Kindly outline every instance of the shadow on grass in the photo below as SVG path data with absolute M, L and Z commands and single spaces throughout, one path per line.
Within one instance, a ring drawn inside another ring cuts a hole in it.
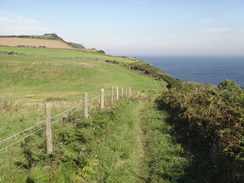
M 184 168 L 185 174 L 179 178 L 177 182 L 182 183 L 237 183 L 241 183 L 241 180 L 231 180 L 227 169 L 221 169 L 221 160 L 213 161 L 213 157 L 212 157 L 209 149 L 203 145 L 197 142 L 197 141 L 194 137 L 190 138 L 187 135 L 185 130 L 181 130 L 186 127 L 178 126 L 177 127 L 177 123 L 174 123 L 174 118 L 170 114 L 165 120 L 167 124 L 171 126 L 172 128 L 170 132 L 171 136 L 174 138 L 175 142 L 181 144 L 181 145 L 186 153 L 186 157 L 189 161 L 189 165 Z

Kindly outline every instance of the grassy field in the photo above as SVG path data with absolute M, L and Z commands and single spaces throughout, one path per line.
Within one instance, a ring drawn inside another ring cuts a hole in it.
M 0 51 L 7 52 L 13 52 L 17 53 L 30 54 L 46 56 L 67 57 L 80 57 L 97 58 L 107 60 L 122 62 L 132 62 L 135 61 L 127 57 L 122 57 L 106 55 L 101 54 L 91 51 L 93 50 L 87 49 L 56 49 L 40 48 L 20 47 L 16 47 L 0 46 Z
M 81 101 L 83 92 L 88 92 L 90 98 L 98 96 L 100 92 L 100 88 L 105 88 L 105 94 L 110 96 L 111 86 L 125 87 L 132 86 L 132 91 L 141 91 L 162 90 L 161 82 L 144 75 L 123 67 L 117 64 L 89 60 L 69 59 L 47 58 L 41 58 L 28 56 L 0 54 L 0 121 L 1 125 L 0 130 L 0 141 L 27 128 L 44 120 L 44 101 L 53 101 L 52 116 L 75 105 Z M 103 59 L 115 60 L 118 62 L 135 62 L 129 58 L 115 57 L 97 54 L 90 51 L 54 49 L 39 48 L 5 47 L 1 46 L 0 51 L 51 56 L 78 57 L 105 58 Z M 17 162 L 19 150 L 14 147 L 11 147 L 6 150 L 0 152 L 0 156 L 5 158 L 1 160 L 1 165 L 6 159 Z M 21 134 L 18 138 L 14 138 L 9 141 L 4 142 L 0 144 L 0 149 L 23 137 Z M 10 159 L 8 151 L 10 150 L 16 152 L 16 159 Z
M 26 56 L 2 55 L 1 53 L 0 58 L 0 100 L 3 102 L 7 102 L 14 107 L 21 108 L 22 105 L 25 112 L 28 106 L 39 105 L 42 106 L 43 102 L 50 98 L 58 98 L 65 101 L 72 101 L 81 100 L 83 92 L 88 92 L 90 97 L 98 96 L 100 88 L 105 88 L 105 92 L 110 92 L 110 88 L 113 86 L 126 87 L 130 85 L 133 87 L 133 90 L 140 90 L 161 89 L 161 83 L 148 77 L 117 65 L 109 63 L 87 60 L 82 60 L 46 58 L 38 58 Z M 72 57 L 82 56 L 82 54 L 87 52 L 67 50 L 67 53 L 60 49 L 23 48 L 11 47 L 0 47 L 0 51 L 6 51 L 21 52 L 23 51 L 38 54 L 42 53 L 45 55 L 54 56 L 62 53 L 64 54 L 59 56 L 66 56 L 68 55 Z M 0 121 L 5 121 L 6 124 L 14 125 L 5 118 Z M 96 54 L 89 53 L 91 57 L 92 55 L 99 56 Z M 119 56 L 117 60 L 123 60 Z M 22 109 L 18 109 L 19 113 Z
M 38 58 L 22 56 L 0 55 L 1 58 L 0 63 L 0 85 L 1 87 L 0 96 L 9 99 L 35 101 L 42 101 L 49 97 L 59 97 L 69 99 L 78 99 L 83 91 L 91 92 L 92 96 L 96 88 L 98 89 L 102 87 L 108 88 L 114 86 L 126 86 L 131 85 L 135 90 L 159 89 L 161 84 L 157 81 L 122 67 L 118 65 L 102 62 L 81 60 L 46 58 Z

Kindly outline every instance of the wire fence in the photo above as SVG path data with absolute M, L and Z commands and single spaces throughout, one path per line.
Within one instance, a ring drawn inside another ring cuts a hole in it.
M 16 145 L 28 138 L 44 130 L 45 130 L 45 124 L 46 120 L 43 120 L 25 129 L 6 138 L 0 140 L 0 144 L 1 146 L 3 144 L 2 148 L 0 145 L 0 151 L 1 152 L 5 151 L 7 153 L 11 151 L 11 147 Z M 79 103 L 69 108 L 50 117 L 51 123 L 51 124 L 55 124 L 77 112 L 84 110 L 84 99 L 77 102 Z M 128 87 L 129 89 L 126 88 L 126 92 L 123 92 L 123 88 L 121 89 L 120 96 L 119 95 L 118 87 L 113 87 L 110 91 L 105 94 L 103 94 L 104 99 L 102 100 L 106 100 L 106 106 L 112 105 L 114 101 L 118 100 L 119 99 L 123 99 L 130 98 L 131 96 L 131 87 Z M 102 93 L 101 95 L 91 98 L 88 99 L 89 105 L 89 107 L 93 109 L 98 108 L 99 103 L 101 107 L 102 98 L 101 100 Z M 0 182 L 4 181 L 6 179 L 1 177 L 1 171 L 0 173 Z M 14 168 L 21 168 L 22 165 L 18 166 Z M 114 90 L 116 90 L 115 94 Z
M 16 137 L 25 133 L 45 123 L 46 120 L 43 120 L 34 125 L 29 127 L 26 129 L 15 134 L 4 139 L 0 140 L 0 144 L 13 138 L 17 138 Z M 10 144 L 0 149 L 0 152 L 17 143 L 20 142 L 26 138 L 32 135 L 33 135 L 41 130 L 45 129 L 43 128 L 45 127 L 41 127 L 41 128 L 30 134 Z M 78 107 L 83 105 L 84 104 L 80 103 L 74 106 L 53 116 L 51 116 L 51 119 L 55 119 L 55 118 L 60 116 L 66 114 L 71 111 Z M 97 96 L 93 98 L 88 99 L 90 100 L 88 101 L 94 101 L 94 100 L 99 98 L 101 96 Z M 54 121 L 51 123 L 55 123 L 59 121 Z

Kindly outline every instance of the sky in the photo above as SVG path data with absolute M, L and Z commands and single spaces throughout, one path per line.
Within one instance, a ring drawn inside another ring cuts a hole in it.
M 71 42 L 80 43 L 87 48 L 95 48 L 99 50 L 104 50 L 107 54 L 132 56 L 137 55 L 244 55 L 244 0 L 90 0 L 0 0 L 0 35 L 41 35 L 47 33 L 56 33 L 66 41 Z

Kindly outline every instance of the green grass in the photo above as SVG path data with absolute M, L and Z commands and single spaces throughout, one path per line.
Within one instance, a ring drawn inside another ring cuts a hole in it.
M 25 151 L 25 158 L 19 159 L 20 163 L 30 166 L 28 169 L 24 168 L 19 168 L 19 172 L 12 178 L 7 180 L 15 181 L 20 178 L 24 183 L 28 176 L 30 180 L 41 182 L 77 182 L 81 181 L 92 182 L 104 182 L 111 183 L 116 182 L 120 183 L 127 182 L 131 183 L 156 182 L 184 182 L 185 171 L 188 167 L 190 161 L 181 145 L 177 143 L 172 135 L 172 128 L 166 121 L 167 115 L 161 111 L 157 110 L 152 102 L 143 97 L 140 99 L 132 99 L 125 101 L 121 100 L 112 107 L 100 112 L 93 111 L 90 118 L 86 120 L 80 120 L 79 113 L 72 115 L 73 120 L 68 120 L 62 125 L 56 125 L 54 128 L 54 148 L 53 155 L 49 157 L 44 152 L 45 142 L 37 136 L 29 139 L 22 145 Z
M 145 159 L 148 169 L 147 182 L 174 183 L 185 182 L 186 173 L 185 171 L 190 165 L 190 161 L 189 155 L 177 141 L 176 137 L 174 137 L 174 133 L 173 128 L 169 123 L 168 119 L 168 115 L 163 111 L 158 110 L 155 105 L 153 102 L 145 104 L 148 105 L 142 109 L 140 113 L 141 119 L 141 127 L 144 134 Z
M 100 88 L 105 88 L 105 94 L 110 95 L 112 85 L 113 86 L 125 87 L 132 86 L 132 91 L 148 91 L 152 89 L 159 90 L 162 88 L 161 83 L 148 77 L 115 64 L 110 63 L 87 60 L 61 59 L 53 58 L 39 58 L 27 56 L 8 55 L 0 54 L 0 121 L 1 125 L 0 130 L 0 140 L 4 139 L 25 129 L 43 120 L 44 120 L 44 101 L 52 101 L 52 116 L 75 105 L 83 98 L 83 92 L 88 92 L 90 98 L 98 96 L 100 92 Z M 36 51 L 36 53 L 44 51 L 43 54 L 48 55 L 53 55 L 66 56 L 58 54 L 65 53 L 64 50 L 58 49 L 27 48 L 7 47 L 0 47 L 0 49 L 7 48 L 1 51 L 18 51 L 24 50 L 30 54 L 34 54 L 33 51 Z M 0 148 L 4 147 L 9 144 L 21 138 L 26 134 L 22 135 L 0 144 Z M 84 52 L 74 50 L 70 52 L 66 50 L 71 57 L 77 57 L 76 53 L 82 53 Z M 5 156 L 5 152 L 0 155 Z
M 34 58 L 19 56 L 0 55 L 1 58 L 0 63 L 0 88 L 1 86 L 0 95 L 2 101 L 13 101 L 21 104 L 18 109 L 18 115 L 11 113 L 8 118 L 4 117 L 6 112 L 0 118 L 0 122 L 8 124 L 11 126 L 19 126 L 17 122 L 21 113 L 25 114 L 27 110 L 26 106 L 36 105 L 43 106 L 43 102 L 48 98 L 61 98 L 70 101 L 82 100 L 82 92 L 88 92 L 90 97 L 98 96 L 101 88 L 105 88 L 105 92 L 106 94 L 110 93 L 110 89 L 112 86 L 127 87 L 131 85 L 134 91 L 137 90 L 148 90 L 152 88 L 158 89 L 162 88 L 160 82 L 124 68 L 120 66 L 104 62 L 77 60 L 48 59 L 46 58 Z M 36 112 L 43 110 L 40 106 Z M 15 117 L 12 121 L 12 115 Z M 35 124 L 34 120 L 31 124 Z M 16 132 L 15 130 L 9 134 Z M 4 134 L 0 134 L 1 138 Z M 6 130 L 6 136 L 8 133 Z
M 90 97 L 98 96 L 100 92 L 100 88 L 105 88 L 105 94 L 110 95 L 112 86 L 126 87 L 131 86 L 133 91 L 143 91 L 146 93 L 152 91 L 157 91 L 162 89 L 162 84 L 158 81 L 136 72 L 118 65 L 110 63 L 89 60 L 69 59 L 47 58 L 41 58 L 26 56 L 0 54 L 0 121 L 1 125 L 0 130 L 0 140 L 4 139 L 25 129 L 43 120 L 44 120 L 44 101 L 52 101 L 52 116 L 77 104 L 78 101 L 81 101 L 83 92 L 88 92 Z M 106 56 L 93 53 L 76 50 L 48 49 L 40 48 L 0 47 L 0 51 L 14 52 L 21 53 L 54 56 L 77 57 L 88 57 L 99 58 L 104 57 L 121 62 L 133 61 L 127 58 Z M 13 165 L 18 161 L 24 161 L 22 150 L 18 144 L 1 152 L 0 153 L 1 158 L 0 161 L 2 165 L 6 161 L 10 162 L 2 166 L 0 177 L 7 177 L 12 168 L 22 173 L 27 172 L 21 168 L 17 168 Z M 110 145 L 117 149 L 122 150 L 124 144 L 126 147 L 124 153 L 115 155 L 121 158 L 129 156 L 127 151 L 132 144 L 129 141 L 133 139 L 128 137 L 128 143 L 121 144 L 110 141 Z M 23 137 L 28 134 L 24 134 L 0 144 L 0 148 L 4 147 L 13 142 Z M 130 172 L 126 169 L 122 170 L 119 166 L 117 171 L 114 176 L 120 177 L 119 172 L 123 170 L 125 175 Z M 15 158 L 10 157 L 8 151 L 15 152 Z M 118 126 L 122 132 L 129 131 L 128 127 L 123 130 Z M 133 113 L 135 106 L 132 111 L 128 108 L 127 113 Z M 122 162 L 131 167 L 133 163 L 129 162 L 128 163 Z M 122 135 L 118 134 L 116 138 L 122 138 Z M 131 180 L 135 178 L 132 174 Z M 119 164 L 114 163 L 115 167 Z
M 70 99 L 80 99 L 82 92 L 89 92 L 91 96 L 99 94 L 99 89 L 103 87 L 108 88 L 114 86 L 123 86 L 125 87 L 131 85 L 134 90 L 147 90 L 152 88 L 157 89 L 161 89 L 160 82 L 159 82 L 148 77 L 117 65 L 103 62 L 80 60 L 53 59 L 28 57 L 20 56 L 0 55 L 0 84 L 1 88 L 0 95 L 6 98 L 10 98 L 16 100 L 28 100 L 27 95 L 33 95 L 32 100 L 41 101 L 48 97 L 62 97 Z
M 57 49 L 41 48 L 21 47 L 16 47 L 0 46 L 0 51 L 9 52 L 21 53 L 26 54 L 41 55 L 48 56 L 67 57 L 83 57 L 94 58 L 98 58 L 106 60 L 114 60 L 120 62 L 133 62 L 133 60 L 127 57 L 122 57 L 106 55 L 101 54 L 92 52 L 90 49 Z

